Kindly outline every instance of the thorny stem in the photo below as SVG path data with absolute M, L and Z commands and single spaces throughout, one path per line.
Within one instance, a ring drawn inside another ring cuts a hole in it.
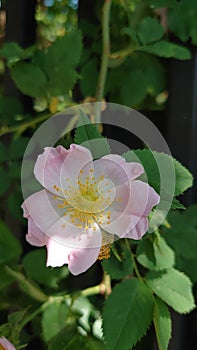
M 96 100 L 97 102 L 101 102 L 104 94 L 104 91 L 107 73 L 108 68 L 108 64 L 110 53 L 110 18 L 111 0 L 105 0 L 102 11 L 102 51 L 101 64 L 98 81 L 96 92 Z M 96 124 L 101 122 L 101 113 L 100 108 L 102 107 L 98 104 L 97 104 L 95 119 Z

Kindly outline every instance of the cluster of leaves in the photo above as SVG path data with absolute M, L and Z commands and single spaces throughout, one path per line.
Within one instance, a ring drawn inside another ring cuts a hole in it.
M 167 350 L 172 330 L 171 317 L 169 307 L 182 314 L 190 312 L 195 306 L 194 298 L 192 292 L 192 281 L 196 281 L 194 272 L 197 261 L 196 255 L 197 233 L 196 206 L 183 213 L 172 213 L 159 231 L 146 235 L 140 242 L 121 240 L 115 243 L 109 260 L 103 260 L 102 265 L 103 270 L 109 275 L 113 283 L 112 291 L 106 300 L 99 293 L 102 289 L 97 286 L 80 291 L 70 289 L 71 280 L 66 267 L 51 269 L 45 267 L 46 253 L 44 248 L 35 249 L 24 256 L 19 264 L 22 251 L 21 245 L 2 222 L 0 222 L 1 237 L 0 246 L 1 250 L 0 269 L 1 280 L 0 285 L 2 296 L 0 306 L 2 310 L 7 307 L 16 309 L 0 327 L 0 334 L 6 336 L 17 346 L 24 345 L 30 341 L 30 336 L 25 327 L 30 321 L 35 339 L 41 337 L 49 350 L 64 349 L 78 349 L 80 345 L 85 350 L 99 350 L 105 348 L 109 350 L 121 349 L 126 350 L 133 348 L 136 344 L 146 333 L 153 321 L 158 344 L 160 350 Z M 106 139 L 99 132 L 96 128 L 82 112 L 75 135 L 75 143 L 82 144 L 89 148 L 96 158 L 109 153 L 110 149 Z M 146 170 L 150 184 L 159 192 L 160 184 L 157 163 L 150 162 L 150 151 L 146 150 L 135 151 Z M 175 197 L 192 185 L 192 176 L 181 164 L 174 160 L 176 177 Z M 94 139 L 102 139 L 102 147 L 94 153 Z M 169 156 L 153 152 L 151 157 L 164 157 L 164 162 L 168 162 Z M 132 161 L 131 156 L 134 152 L 130 151 L 123 156 L 128 161 Z M 98 268 L 97 264 L 92 269 L 92 274 Z M 14 296 L 12 290 L 13 282 L 15 285 Z M 91 270 L 84 275 L 90 277 Z M 93 298 L 96 289 L 98 296 Z M 186 232 L 188 237 L 187 242 L 185 238 Z M 149 175 L 155 173 L 154 177 Z

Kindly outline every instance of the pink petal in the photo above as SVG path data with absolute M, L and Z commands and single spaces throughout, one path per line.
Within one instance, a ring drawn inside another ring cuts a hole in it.
M 61 145 L 56 148 L 46 147 L 43 154 L 39 155 L 35 165 L 34 172 L 35 176 L 40 183 L 47 189 L 51 192 L 59 195 L 64 196 L 61 189 L 66 189 L 66 178 L 68 178 L 75 183 L 80 170 L 88 163 L 92 161 L 91 153 L 88 149 L 79 145 L 71 144 L 69 150 L 64 149 Z
M 117 187 L 117 191 L 115 199 L 112 203 L 106 210 L 104 214 L 110 213 L 110 218 L 106 225 L 106 221 L 100 225 L 104 230 L 112 234 L 116 234 L 120 237 L 127 237 L 127 234 L 131 231 L 134 236 L 137 237 L 142 236 L 147 230 L 147 223 L 145 219 L 153 207 L 158 203 L 160 198 L 153 188 L 152 189 L 149 185 L 138 180 L 134 181 L 131 181 L 130 184 L 121 185 Z M 122 201 L 119 203 L 118 198 Z M 142 229 L 142 232 L 139 230 Z
M 27 217 L 31 217 L 34 223 L 39 229 L 45 233 L 47 232 L 47 229 L 60 219 L 60 216 L 58 210 L 59 210 L 57 204 L 55 207 L 55 202 L 53 199 L 54 195 L 49 192 L 45 190 L 43 190 L 33 194 L 26 199 L 23 204 L 23 208 L 25 208 L 25 215 L 29 215 Z
M 57 192 L 53 187 L 55 184 L 58 188 L 62 187 L 60 185 L 60 174 L 62 165 L 68 155 L 70 151 L 61 146 L 59 146 L 55 148 L 51 147 L 46 147 L 44 148 L 44 152 L 40 155 L 39 155 L 35 164 L 34 170 L 34 174 L 37 180 L 46 188 L 52 192 L 57 193 Z
M 124 238 L 128 238 L 136 240 L 140 240 L 144 234 L 148 231 L 148 219 L 145 217 L 141 217 L 139 220 L 138 216 L 136 221 L 136 218 L 133 216 L 132 215 L 131 221 L 133 220 L 132 228 L 124 237 Z M 137 224 L 136 222 L 137 220 Z
M 140 217 L 148 215 L 154 206 L 158 204 L 160 200 L 160 196 L 157 194 L 155 190 L 146 183 L 139 180 L 138 180 L 131 182 L 131 194 L 129 203 L 126 212 Z
M 94 161 L 94 175 L 96 180 L 97 180 L 102 177 L 103 177 L 110 180 L 114 187 L 116 187 L 124 183 L 128 183 L 130 179 L 129 178 L 127 172 L 121 164 L 110 159 L 106 159 L 105 157 L 101 158 L 101 159 Z
M 47 261 L 47 266 L 61 266 L 68 263 L 68 267 L 72 274 L 76 275 L 85 271 L 95 262 L 99 254 L 102 242 L 102 238 L 100 229 L 99 228 L 95 231 L 89 229 L 87 235 L 83 234 L 78 240 L 73 239 L 73 246 L 71 246 L 71 240 L 69 241 L 69 245 L 59 243 L 59 242 L 52 238 L 49 239 L 47 245 L 48 256 Z
M 68 263 L 68 256 L 70 252 L 70 247 L 63 245 L 51 238 L 49 238 L 46 246 L 47 248 L 47 266 L 58 267 Z
M 69 264 L 68 266 L 70 271 L 73 275 L 77 275 L 86 271 L 95 263 L 98 257 L 100 251 L 100 247 L 96 248 L 91 248 L 81 249 L 71 252 L 69 256 Z
M 45 245 L 46 243 L 46 236 L 44 232 L 39 229 L 33 221 L 32 218 L 29 218 L 28 221 L 28 234 L 26 236 L 26 240 L 31 244 L 36 246 L 40 246 L 40 247 Z
M 111 155 L 104 156 L 103 159 L 109 160 L 114 162 L 118 165 L 122 167 L 127 174 L 129 179 L 132 180 L 138 177 L 143 173 L 144 173 L 144 169 L 142 165 L 140 163 L 132 162 L 126 162 L 124 158 L 122 156 L 114 154 L 109 154 Z
M 5 350 L 16 350 L 16 348 L 12 345 L 14 344 L 12 344 L 3 336 L 1 337 L 0 338 L 0 345 L 2 345 Z

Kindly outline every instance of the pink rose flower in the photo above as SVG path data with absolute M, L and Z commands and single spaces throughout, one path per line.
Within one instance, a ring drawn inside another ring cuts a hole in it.
M 148 184 L 135 179 L 144 172 L 142 165 L 137 163 L 127 163 L 120 155 L 107 155 L 98 160 L 93 161 L 91 153 L 88 149 L 79 145 L 72 144 L 68 150 L 61 146 L 55 147 L 46 147 L 43 153 L 37 159 L 34 170 L 35 177 L 42 185 L 44 189 L 31 195 L 23 202 L 24 217 L 28 218 L 28 233 L 25 237 L 29 243 L 36 246 L 47 246 L 47 266 L 61 266 L 66 263 L 72 274 L 77 275 L 85 271 L 99 258 L 108 257 L 109 247 L 115 237 L 122 238 L 141 239 L 148 229 L 148 221 L 147 216 L 160 199 L 159 195 Z
M 3 336 L 1 337 L 0 338 L 0 350 L 16 350 L 14 346 Z

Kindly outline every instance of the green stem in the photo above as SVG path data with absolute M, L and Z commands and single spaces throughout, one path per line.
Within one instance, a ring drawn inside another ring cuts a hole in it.
M 98 81 L 96 92 L 96 101 L 101 102 L 104 94 L 104 91 L 107 73 L 108 68 L 108 64 L 110 52 L 110 18 L 111 0 L 105 0 L 102 11 L 102 51 L 101 64 Z M 100 123 L 101 115 L 100 107 L 98 104 L 98 107 L 96 111 L 95 120 L 96 123 Z
M 28 280 L 26 278 L 21 272 L 15 271 L 10 268 L 11 267 L 5 266 L 5 269 L 6 273 L 12 277 L 17 281 L 20 288 L 22 290 L 31 297 L 39 302 L 43 302 L 47 301 L 48 297 L 47 295 L 43 293 L 41 289 L 35 284 L 32 283 Z
M 98 285 L 82 290 L 80 293 L 81 296 L 85 296 L 88 297 L 86 296 L 96 295 L 101 293 L 101 286 L 99 285 Z
M 34 127 L 36 124 L 41 122 L 47 119 L 51 116 L 50 114 L 47 114 L 40 116 L 31 120 L 16 126 L 10 127 L 8 127 L 4 126 L 0 128 L 0 136 L 10 133 L 17 132 L 23 133 L 26 129 L 30 127 Z
M 64 301 L 69 298 L 70 298 L 70 295 L 68 294 L 61 296 L 52 296 L 48 297 L 48 300 L 43 303 L 40 307 L 25 318 L 21 323 L 20 328 L 22 329 L 38 315 L 44 311 L 51 303 L 58 302 L 60 303 Z M 105 283 L 105 291 L 104 291 L 108 296 L 109 288 L 109 280 L 107 276 L 105 275 L 102 284 L 90 287 L 81 291 L 79 294 L 79 296 L 84 296 L 86 297 L 99 294 L 104 294 L 103 291 L 102 285 L 103 284 L 104 285 Z M 111 289 L 111 282 L 110 284 L 110 291 Z

